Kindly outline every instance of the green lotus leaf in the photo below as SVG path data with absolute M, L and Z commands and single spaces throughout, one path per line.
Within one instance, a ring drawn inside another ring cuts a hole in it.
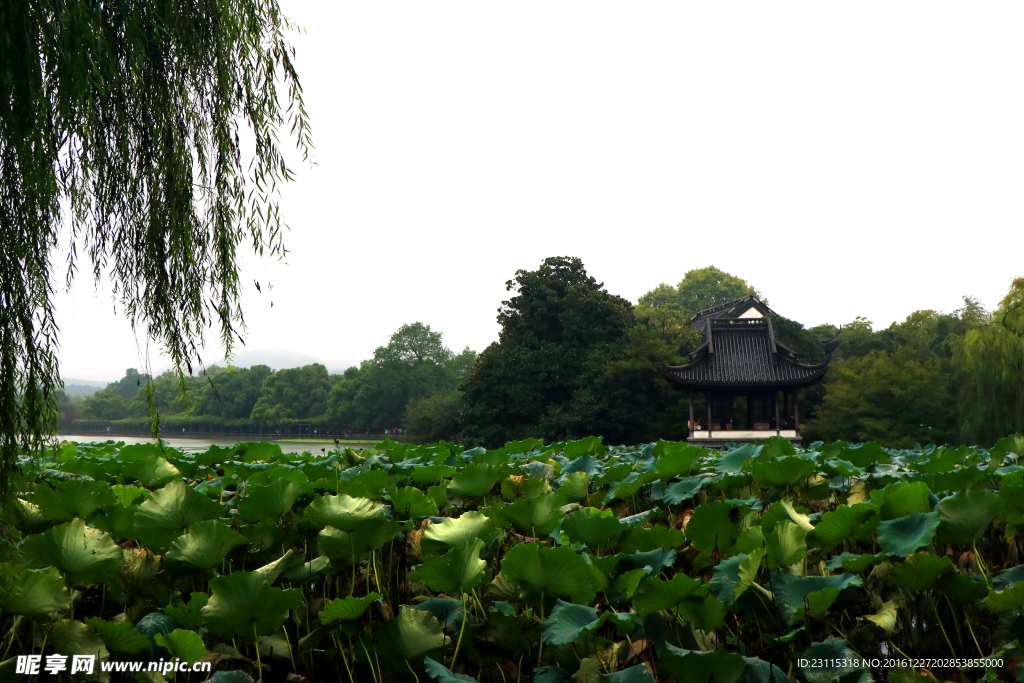
M 91 655 L 95 657 L 94 664 L 94 680 L 99 680 L 99 674 L 102 670 L 102 665 L 109 660 L 109 652 L 100 636 L 81 621 L 59 620 L 53 624 L 50 633 L 50 640 L 56 653 L 69 657 L 69 664 L 73 655 Z
M 329 559 L 325 556 L 320 556 L 308 562 L 290 569 L 281 574 L 281 578 L 288 581 L 295 582 L 312 582 L 315 576 L 332 573 L 334 569 Z
M 303 564 L 303 556 L 298 554 L 293 550 L 289 548 L 282 557 L 267 564 L 255 570 L 255 572 L 264 576 L 268 585 L 273 585 L 282 574 Z
M 781 457 L 769 460 L 762 460 L 762 455 L 748 463 L 754 479 L 761 486 L 789 487 L 805 480 L 817 471 L 817 465 L 813 460 L 798 456 L 791 456 Z
M 332 559 L 358 560 L 359 556 L 364 556 L 379 549 L 392 540 L 399 531 L 403 528 L 401 524 L 382 518 L 367 521 L 351 532 L 341 531 L 329 526 L 322 530 L 318 536 L 318 545 L 321 553 Z
M 723 501 L 714 501 L 697 506 L 692 517 L 686 527 L 686 537 L 698 551 L 704 554 L 711 554 L 717 545 L 721 557 L 726 557 L 733 554 L 736 541 L 739 535 L 739 531 L 731 518 L 731 511 L 736 507 Z
M 438 683 L 477 683 L 476 679 L 466 675 L 454 673 L 442 664 L 429 657 L 424 657 L 424 669 L 430 678 L 438 680 Z
M 834 456 L 852 463 L 857 467 L 866 468 L 878 463 L 886 463 L 890 461 L 888 453 L 876 442 L 870 441 L 860 445 L 848 446 L 842 448 Z
M 69 608 L 69 593 L 59 572 L 53 567 L 34 570 L 22 564 L 0 563 L 0 613 L 22 615 L 38 615 Z
M 773 572 L 771 575 L 770 588 L 774 595 L 776 604 L 787 624 L 792 627 L 803 622 L 805 613 L 805 599 L 809 599 L 812 594 L 821 591 L 829 591 L 818 598 L 818 604 L 807 605 L 814 612 L 822 612 L 832 603 L 842 590 L 850 586 L 862 586 L 861 577 L 849 573 L 827 576 L 802 577 L 783 573 Z
M 725 619 L 728 614 L 728 608 L 712 594 L 700 599 L 693 598 L 685 600 L 674 609 L 684 621 L 692 624 L 694 628 L 707 632 L 725 627 L 726 623 Z
M 229 448 L 222 448 L 216 445 L 212 445 L 206 452 L 196 453 L 196 462 L 202 466 L 211 467 L 225 462 L 231 459 L 233 455 L 233 449 Z
M 432 655 L 431 659 L 439 657 L 439 651 L 444 647 L 445 637 L 441 623 L 428 613 L 403 605 L 396 616 L 385 623 L 376 627 L 373 632 L 373 637 L 379 644 L 377 650 L 382 656 L 386 656 L 393 660 L 421 661 L 424 657 Z
M 643 617 L 658 611 L 672 609 L 685 600 L 692 597 L 702 599 L 709 594 L 709 587 L 700 583 L 700 581 L 679 573 L 674 576 L 668 582 L 652 578 L 643 582 L 633 597 L 633 604 L 638 615 Z
M 461 627 L 463 615 L 463 608 L 462 601 L 448 598 L 432 597 L 417 603 L 413 607 L 418 610 L 425 611 L 441 621 L 443 627 L 448 628 L 454 624 L 458 627 Z M 515 616 L 514 608 L 511 616 Z
M 134 540 L 138 537 L 135 527 L 135 515 L 138 511 L 139 505 L 132 505 L 125 507 L 118 505 L 113 505 L 104 512 L 92 518 L 91 523 L 94 527 L 107 532 L 117 541 Z
M 489 544 L 497 534 L 499 530 L 493 521 L 482 513 L 476 511 L 464 512 L 459 518 L 445 518 L 440 524 L 432 524 L 427 527 L 421 540 L 421 548 L 423 553 L 431 553 L 450 548 L 467 546 L 478 538 Z
M 829 550 L 845 540 L 853 539 L 858 533 L 862 525 L 874 514 L 874 510 L 866 505 L 840 505 L 835 510 L 825 512 L 817 525 L 807 535 L 806 539 L 808 546 L 819 547 L 825 550 Z
M 869 566 L 879 563 L 886 559 L 886 555 L 883 552 L 876 555 L 866 554 L 857 554 L 845 552 L 827 561 L 826 565 L 829 570 L 833 571 L 841 569 L 858 574 L 863 571 Z
M 309 478 L 304 471 L 287 465 L 275 465 L 273 466 L 253 473 L 247 480 L 250 486 L 267 486 L 281 480 L 301 485 L 310 483 Z
M 560 526 L 564 538 L 568 538 L 571 543 L 583 543 L 592 548 L 605 544 L 614 544 L 627 528 L 619 520 L 612 509 L 602 511 L 596 508 L 582 508 L 567 515 Z
M 43 517 L 51 521 L 63 522 L 76 518 L 87 520 L 101 508 L 113 504 L 114 498 L 111 488 L 107 483 L 101 481 L 79 480 L 70 480 L 52 484 L 46 481 L 40 482 L 33 495 L 33 500 Z
M 858 653 L 850 647 L 845 640 L 837 638 L 831 638 L 815 643 L 799 658 L 800 669 L 808 683 L 832 683 L 840 679 L 847 681 L 846 675 L 862 670 L 855 663 L 862 661 Z
M 870 622 L 883 629 L 887 635 L 891 635 L 895 627 L 897 616 L 897 605 L 892 601 L 886 601 L 876 614 L 868 615 L 861 618 Z
M 635 496 L 646 486 L 659 480 L 659 475 L 655 472 L 646 472 L 642 473 L 632 472 L 620 482 L 614 482 L 609 485 L 609 491 L 605 498 L 606 503 L 615 500 L 624 500 L 629 499 Z
M 649 575 L 658 576 L 665 567 L 675 564 L 676 552 L 670 548 L 658 548 L 650 551 L 634 552 L 631 556 L 623 554 L 616 557 L 622 558 L 618 565 L 619 572 L 623 572 L 641 568 Z
M 665 480 L 675 477 L 687 475 L 696 470 L 699 465 L 701 458 L 709 454 L 707 449 L 691 446 L 684 442 L 670 442 L 660 441 L 654 446 L 653 454 L 656 459 L 656 470 L 660 479 Z
M 747 664 L 742 656 L 720 649 L 713 650 L 709 652 L 685 650 L 666 643 L 666 655 L 658 660 L 658 668 L 668 672 L 678 680 L 690 683 L 740 683 L 743 679 Z
M 67 583 L 97 584 L 112 579 L 121 569 L 122 551 L 107 533 L 86 526 L 84 521 L 78 518 L 52 528 L 43 533 L 30 536 L 23 543 L 22 550 L 25 555 L 43 565 L 52 565 L 62 573 Z
M 535 537 L 551 533 L 562 521 L 565 515 L 561 509 L 562 503 L 558 495 L 552 491 L 532 498 L 522 498 L 512 503 L 500 507 L 499 515 L 506 520 L 516 529 L 523 534 Z
M 202 619 L 201 610 L 209 603 L 209 595 L 202 592 L 191 592 L 189 602 L 176 605 L 169 605 L 161 610 L 183 628 L 191 630 L 198 630 L 202 624 Z
M 471 464 L 460 470 L 452 477 L 447 490 L 450 496 L 469 496 L 480 497 L 488 494 L 494 486 L 503 476 L 501 468 L 491 464 Z
M 236 571 L 226 576 L 218 576 L 209 581 L 212 594 L 206 606 L 200 610 L 208 630 L 221 638 L 240 636 L 247 639 L 260 635 L 270 635 L 277 632 L 288 617 L 288 611 L 302 606 L 304 602 L 301 591 L 297 589 L 284 589 L 267 585 L 265 577 L 254 572 Z
M 478 557 L 485 545 L 482 540 L 476 539 L 465 547 L 449 549 L 444 555 L 433 554 L 425 556 L 422 564 L 414 568 L 409 577 L 411 581 L 425 583 L 433 592 L 462 595 L 490 579 L 486 562 Z
M 164 556 L 164 564 L 168 571 L 178 573 L 194 570 L 205 570 L 217 568 L 234 547 L 248 543 L 246 538 L 219 520 L 208 520 L 192 524 L 187 533 L 175 539 Z
M 708 481 L 708 477 L 696 476 L 682 478 L 680 481 L 669 484 L 662 495 L 662 502 L 671 505 L 679 505 L 682 501 L 691 499 L 699 493 L 704 487 Z
M 147 546 L 154 548 L 165 548 L 190 526 L 198 522 L 218 517 L 224 514 L 223 506 L 186 486 L 181 481 L 175 481 L 152 493 L 149 498 L 140 505 L 135 515 L 135 530 Z
M 777 569 L 795 564 L 804 558 L 807 552 L 807 546 L 805 541 L 807 533 L 804 529 L 787 519 L 779 522 L 773 531 L 765 536 L 765 546 L 767 550 L 767 565 L 769 569 Z
M 97 632 L 109 651 L 135 655 L 139 655 L 150 652 L 150 640 L 139 632 L 131 623 L 125 622 L 116 623 L 105 621 L 97 617 L 85 619 L 86 624 L 92 629 Z
M 599 675 L 598 683 L 655 683 L 655 678 L 645 664 L 638 664 L 612 673 L 603 673 Z
M 892 520 L 883 521 L 878 526 L 876 532 L 879 548 L 889 556 L 906 557 L 921 547 L 929 545 L 932 541 L 941 520 L 938 512 L 931 513 L 917 513 Z
M 637 568 L 620 573 L 615 579 L 610 589 L 610 593 L 622 593 L 627 599 L 633 596 L 641 581 L 645 579 L 649 574 L 646 568 Z
M 885 580 L 886 584 L 893 587 L 904 588 L 921 591 L 930 589 L 942 574 L 952 570 L 952 563 L 949 557 L 933 555 L 925 552 L 919 552 L 910 555 L 901 563 L 893 564 Z
M 149 497 L 151 493 L 149 490 L 138 486 L 127 486 L 116 484 L 110 488 L 115 497 L 117 504 L 125 508 L 129 507 L 136 503 L 140 503 Z
M 980 576 L 950 572 L 941 576 L 935 584 L 935 589 L 953 599 L 963 602 L 973 602 L 983 599 L 988 595 L 989 589 L 985 582 L 984 577 Z
M 181 472 L 163 457 L 159 455 L 147 455 L 126 463 L 122 468 L 121 475 L 125 481 L 138 480 L 145 488 L 154 489 L 176 480 L 180 480 L 182 476 Z
M 572 460 L 586 454 L 595 454 L 599 455 L 602 450 L 602 441 L 603 437 L 597 436 L 589 436 L 578 440 L 568 441 L 562 446 L 565 457 Z
M 1003 505 L 998 495 L 990 491 L 978 489 L 959 493 L 942 501 L 938 506 L 938 513 L 941 520 L 938 531 L 940 542 L 967 545 L 971 545 L 981 538 L 994 518 L 1003 514 Z
M 363 597 L 348 596 L 344 598 L 332 600 L 325 604 L 323 610 L 319 612 L 318 617 L 323 625 L 338 621 L 354 621 L 360 619 L 373 602 L 380 602 L 381 596 L 375 592 L 371 592 Z
M 309 484 L 282 479 L 275 479 L 271 484 L 264 486 L 249 486 L 244 497 L 238 502 L 238 514 L 245 520 L 249 522 L 255 522 L 276 520 L 282 518 L 292 507 L 297 499 L 305 495 L 313 494 L 313 488 Z
M 1024 581 L 1024 565 L 1018 565 L 1018 566 L 1003 570 L 996 573 L 992 578 L 992 584 L 995 589 L 1000 590 L 1004 589 L 1020 581 Z
M 765 548 L 758 548 L 751 551 L 749 555 L 741 554 L 722 562 L 714 568 L 714 574 L 709 586 L 719 600 L 727 605 L 731 605 L 754 583 L 762 561 L 767 553 Z
M 806 531 L 810 532 L 814 527 L 808 516 L 795 510 L 791 501 L 787 499 L 783 499 L 773 504 L 762 516 L 762 527 L 766 533 L 773 531 L 776 524 L 780 521 L 786 519 L 796 524 Z
M 643 528 L 638 525 L 629 527 L 620 539 L 617 547 L 623 553 L 631 554 L 631 553 L 652 551 L 658 549 L 678 547 L 684 545 L 685 537 L 683 530 L 672 528 L 656 523 L 649 528 Z
M 168 651 L 171 658 L 175 658 L 192 664 L 205 656 L 206 649 L 201 636 L 190 630 L 176 629 L 169 634 L 165 635 L 158 633 L 154 635 L 154 642 Z
M 43 531 L 54 524 L 46 519 L 35 504 L 24 500 L 20 498 L 15 498 L 13 508 L 16 520 L 20 529 L 28 533 L 37 533 Z
M 262 441 L 260 442 L 251 442 L 239 443 L 232 449 L 235 456 L 242 459 L 245 463 L 264 462 L 278 462 L 287 461 L 287 457 L 283 452 L 280 444 Z
M 397 515 L 404 519 L 419 519 L 424 517 L 437 516 L 438 510 L 436 502 L 420 490 L 414 487 L 403 487 L 394 489 L 388 494 L 387 498 L 392 504 Z
M 598 610 L 582 605 L 565 602 L 559 599 L 552 610 L 546 621 L 541 623 L 542 637 L 545 643 L 555 645 L 567 643 L 575 643 L 580 637 L 593 633 L 603 623 Z
M 1001 590 L 991 590 L 988 595 L 981 603 L 989 610 L 996 613 L 1006 613 L 1022 609 L 1024 609 L 1024 582 L 1014 583 L 1011 587 Z
M 585 500 L 590 492 L 590 476 L 587 472 L 579 471 L 570 474 L 562 479 L 562 483 L 557 490 L 556 494 L 561 505 L 565 505 L 571 503 L 579 503 Z
M 905 481 L 890 485 L 887 489 L 871 491 L 871 505 L 879 510 L 882 520 L 891 520 L 912 514 L 932 512 L 931 494 L 926 483 L 919 481 L 910 482 Z
M 413 469 L 411 475 L 414 482 L 421 485 L 429 483 L 435 483 L 454 474 L 456 470 L 456 467 L 437 465 L 430 465 L 426 466 L 418 466 Z
M 552 605 L 556 599 L 565 598 L 577 603 L 586 604 L 593 600 L 596 594 L 593 575 L 586 560 L 567 546 L 550 547 L 532 543 L 521 543 L 508 550 L 501 561 L 502 574 L 509 583 L 518 584 L 523 600 L 533 605 L 538 605 L 542 602 Z
M 203 683 L 253 683 L 253 678 L 241 670 L 235 670 L 231 671 L 216 671 Z
M 330 495 L 316 498 L 305 508 L 304 517 L 317 525 L 330 526 L 341 531 L 353 531 L 368 520 L 388 519 L 384 505 L 364 497 L 356 498 L 344 494 L 335 496 Z

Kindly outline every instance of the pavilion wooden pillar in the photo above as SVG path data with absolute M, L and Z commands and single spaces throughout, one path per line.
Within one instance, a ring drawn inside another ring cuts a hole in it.
M 692 438 L 695 426 L 694 417 L 693 394 L 692 389 L 688 391 L 689 409 L 689 434 Z
M 799 404 L 798 400 L 799 392 L 799 387 L 793 391 L 793 405 L 794 425 L 796 430 L 799 430 L 800 425 L 799 412 Z
M 772 395 L 772 400 L 774 411 L 775 422 L 775 426 L 777 431 L 778 436 L 780 432 L 778 397 L 778 390 L 773 390 Z
M 710 389 L 707 392 L 707 423 L 708 437 L 710 438 L 712 435 L 712 395 Z

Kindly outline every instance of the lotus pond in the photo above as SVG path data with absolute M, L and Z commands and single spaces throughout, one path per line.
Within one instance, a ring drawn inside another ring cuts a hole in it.
M 594 437 L 546 446 L 538 441 L 513 442 L 497 450 L 383 442 L 374 451 L 290 454 L 263 442 L 191 453 L 152 444 L 72 444 L 21 458 L 13 519 L 0 541 L 0 680 L 15 681 L 17 655 L 94 654 L 102 661 L 184 660 L 212 662 L 215 681 L 469 682 L 605 683 L 866 683 L 870 680 L 1012 681 L 1024 656 L 1024 568 L 1015 534 L 1024 527 L 1024 437 L 1002 439 L 993 449 L 930 447 L 899 451 L 840 442 L 796 451 L 784 438 L 717 452 L 670 442 L 611 448 Z M 179 681 L 204 681 L 210 674 L 175 673 Z M 164 681 L 160 673 L 139 673 L 135 680 Z

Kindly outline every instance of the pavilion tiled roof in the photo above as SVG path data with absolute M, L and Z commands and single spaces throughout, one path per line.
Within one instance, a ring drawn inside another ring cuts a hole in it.
M 700 323 L 704 342 L 691 356 L 691 361 L 683 365 L 662 367 L 661 372 L 673 383 L 686 387 L 771 386 L 799 387 L 811 385 L 821 380 L 827 371 L 829 362 L 816 365 L 808 365 L 797 362 L 797 354 L 777 341 L 770 317 L 754 318 L 731 318 L 706 316 Z

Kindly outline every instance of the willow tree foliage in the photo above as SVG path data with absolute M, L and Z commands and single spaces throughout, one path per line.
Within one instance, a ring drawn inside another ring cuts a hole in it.
M 1016 278 L 1007 295 L 993 314 L 979 320 L 954 346 L 953 360 L 960 384 L 958 401 L 961 418 L 960 435 L 963 442 L 990 445 L 1007 433 L 1024 432 L 1024 278 Z
M 275 0 L 18 0 L 0 3 L 0 441 L 0 493 L 9 490 L 11 469 L 19 444 L 39 444 L 53 425 L 54 390 L 60 385 L 56 355 L 58 340 L 52 297 L 61 278 L 69 285 L 82 266 L 96 279 L 109 272 L 118 305 L 139 332 L 161 344 L 181 372 L 194 368 L 206 331 L 214 327 L 229 350 L 242 327 L 236 250 L 245 241 L 260 255 L 284 254 L 277 188 L 293 176 L 282 152 L 278 131 L 287 126 L 303 158 L 311 149 L 310 131 L 291 49 L 283 33 L 292 27 Z M 55 263 L 58 245 L 69 249 L 67 264 Z

